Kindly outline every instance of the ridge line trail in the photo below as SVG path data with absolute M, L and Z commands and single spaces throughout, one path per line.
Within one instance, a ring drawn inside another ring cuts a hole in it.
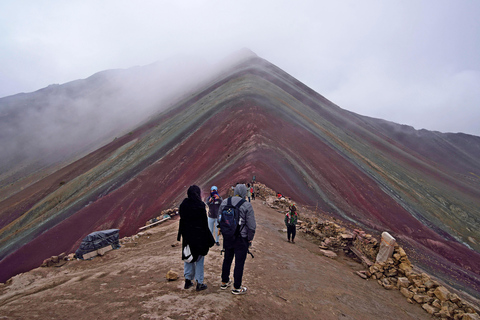
M 234 313 L 241 318 L 288 319 L 431 319 L 433 318 L 417 305 L 410 305 L 398 290 L 387 291 L 375 281 L 362 279 L 352 272 L 359 270 L 365 270 L 363 266 L 340 253 L 335 260 L 320 255 L 318 247 L 309 236 L 297 230 L 295 244 L 287 242 L 284 222 L 284 214 L 262 204 L 261 200 L 252 201 L 256 217 L 257 229 L 251 250 L 256 258 L 247 257 L 243 281 L 250 291 L 244 297 L 244 306 Z M 303 213 L 299 210 L 300 221 Z
M 362 279 L 354 274 L 354 270 L 362 270 L 362 266 L 341 254 L 334 260 L 318 255 L 319 249 L 304 233 L 297 232 L 296 244 L 287 243 L 283 214 L 264 205 L 262 200 L 252 201 L 257 223 L 257 230 L 251 250 L 255 257 L 247 256 L 242 284 L 248 287 L 248 294 L 240 296 L 231 295 L 230 290 L 219 290 L 222 259 L 221 247 L 213 246 L 205 260 L 205 281 L 209 289 L 198 293 L 194 289 L 184 290 L 183 266 L 180 242 L 176 241 L 178 226 L 178 217 L 146 231 L 146 235 L 139 238 L 135 247 L 124 246 L 88 261 L 71 261 L 61 267 L 39 268 L 14 277 L 11 285 L 0 287 L 0 319 L 83 319 L 88 320 L 104 318 L 115 319 L 434 319 L 419 306 L 409 304 L 398 290 L 387 291 L 374 281 Z M 164 276 L 171 269 L 181 275 L 177 281 L 167 281 Z

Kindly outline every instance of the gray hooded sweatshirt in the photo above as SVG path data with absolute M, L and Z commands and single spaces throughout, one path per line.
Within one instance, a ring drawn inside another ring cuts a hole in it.
M 248 238 L 249 242 L 253 240 L 256 228 L 256 224 L 253 207 L 252 207 L 251 203 L 247 201 L 242 204 L 239 209 L 239 222 L 241 230 L 241 237 Z M 232 198 L 232 205 L 236 205 L 241 199 L 245 199 L 247 192 L 247 187 L 243 184 L 237 184 L 234 190 L 234 195 Z M 221 213 L 226 205 L 228 199 L 224 199 L 221 204 L 219 209 L 219 213 Z M 241 225 L 246 225 L 242 229 Z

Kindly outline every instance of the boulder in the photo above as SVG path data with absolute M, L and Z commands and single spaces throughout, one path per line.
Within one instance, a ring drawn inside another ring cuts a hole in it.
M 410 280 L 409 282 L 408 278 L 404 277 L 399 277 L 397 281 L 397 287 L 400 288 L 407 288 L 410 284 Z
M 422 305 L 422 308 L 428 313 L 432 315 L 438 312 L 439 310 L 439 309 L 433 306 L 426 303 Z
M 442 307 L 440 301 L 441 300 L 435 299 L 432 303 L 433 306 L 439 309 Z
M 413 298 L 414 294 L 414 293 L 409 290 L 410 289 L 403 287 L 405 288 L 401 288 L 400 291 L 405 297 L 409 299 Z
M 169 270 L 166 275 L 166 279 L 169 281 L 174 281 L 178 279 L 179 277 L 178 273 L 172 270 Z
M 437 284 L 435 281 L 431 280 L 427 280 L 424 284 L 425 287 L 429 289 L 430 289 L 434 288 L 438 286 L 438 282 Z
M 474 313 L 467 313 L 463 314 L 463 315 L 461 319 L 464 320 L 480 320 L 480 316 L 478 314 Z
M 343 233 L 339 235 L 342 240 L 348 241 L 346 240 L 353 240 L 355 239 L 355 235 L 350 233 Z
M 421 304 L 426 303 L 426 298 L 427 300 L 428 296 L 421 294 L 415 294 L 413 297 L 413 298 L 417 303 Z
M 41 265 L 41 267 L 49 267 L 53 264 L 51 260 L 51 258 L 47 258 L 49 259 L 45 259 Z
M 402 247 L 398 247 L 398 249 L 396 250 L 400 255 L 401 257 L 405 257 L 407 256 L 403 248 Z
M 412 267 L 411 264 L 404 262 L 402 262 L 398 267 L 400 271 L 404 274 L 406 274 L 412 271 Z
M 434 292 L 435 296 L 441 301 L 447 301 L 450 293 L 445 287 L 441 286 L 440 286 L 436 288 Z
M 450 293 L 448 297 L 451 302 L 456 303 L 460 301 L 460 299 L 457 294 L 453 293 Z

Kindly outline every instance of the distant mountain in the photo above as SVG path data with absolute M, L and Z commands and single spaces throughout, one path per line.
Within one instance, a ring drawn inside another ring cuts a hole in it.
M 130 105 L 148 104 L 159 107 L 157 115 L 154 107 L 144 108 L 145 119 L 137 116 L 138 127 L 125 130 L 125 134 L 81 157 L 93 145 L 102 145 L 100 138 L 73 148 L 62 162 L 49 162 L 48 171 L 30 170 L 28 176 L 22 176 L 19 169 L 13 185 L 2 183 L 6 195 L 0 203 L 0 281 L 37 266 L 47 257 L 64 252 L 73 252 L 86 234 L 99 229 L 120 228 L 122 236 L 133 234 L 148 220 L 165 208 L 179 204 L 190 184 L 198 184 L 206 192 L 211 185 L 217 185 L 222 195 L 233 183 L 250 181 L 253 177 L 300 203 L 375 232 L 388 231 L 410 251 L 409 255 L 418 264 L 478 297 L 480 283 L 480 137 L 463 134 L 449 134 L 421 130 L 359 115 L 342 109 L 269 62 L 247 52 L 235 63 L 216 73 L 215 78 L 206 78 L 194 89 L 193 84 L 180 96 L 170 97 L 171 105 L 155 102 L 154 96 L 145 103 L 131 95 Z M 95 83 L 101 73 L 80 82 L 89 88 L 98 88 L 95 92 L 88 91 L 93 102 L 108 95 L 111 101 L 119 101 L 120 92 Z M 75 104 L 85 100 L 87 90 L 69 90 L 69 97 Z M 37 101 L 37 93 L 21 95 L 24 101 Z M 120 124 L 110 128 L 117 133 L 126 128 Z M 21 110 L 23 106 L 12 103 L 9 110 Z M 140 75 L 129 83 L 144 83 Z M 145 97 L 140 84 L 135 91 Z M 1 172 L 5 179 L 14 176 Z M 57 90 L 61 88 L 53 87 L 42 90 Z M 130 71 L 123 71 L 129 80 Z M 73 154 L 79 159 L 72 162 Z

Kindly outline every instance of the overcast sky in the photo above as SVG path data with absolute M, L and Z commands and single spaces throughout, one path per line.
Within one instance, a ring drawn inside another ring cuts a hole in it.
M 32 92 L 53 83 L 63 83 L 87 77 L 101 70 L 138 66 L 166 60 L 173 57 L 199 55 L 213 64 L 235 51 L 245 47 L 278 66 L 341 107 L 360 114 L 427 129 L 445 132 L 463 132 L 480 136 L 480 1 L 474 0 L 331 1 L 275 0 L 230 1 L 182 0 L 161 1 L 83 0 L 78 1 L 17 0 L 0 2 L 0 97 L 23 92 Z

